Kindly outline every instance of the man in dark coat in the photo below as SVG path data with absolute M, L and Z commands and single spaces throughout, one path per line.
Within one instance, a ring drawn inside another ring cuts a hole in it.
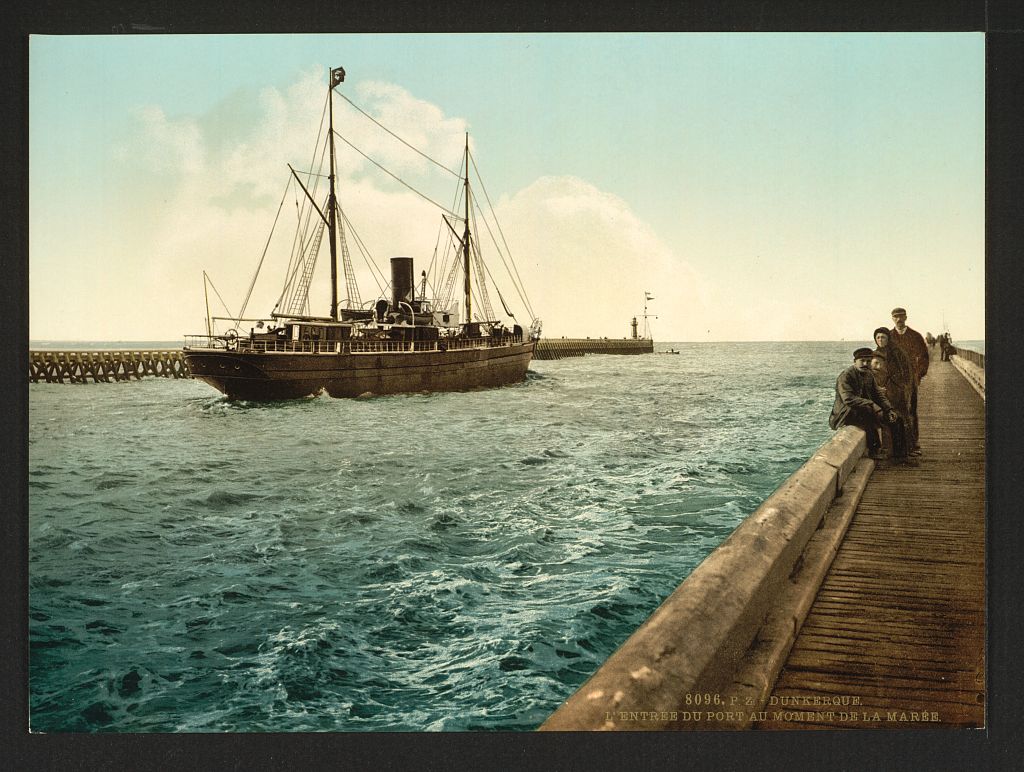
M 881 393 L 871 372 L 872 349 L 859 347 L 854 353 L 854 363 L 839 375 L 836 382 L 836 397 L 828 425 L 834 430 L 846 425 L 853 425 L 862 428 L 866 432 L 868 453 L 871 458 L 881 458 L 878 429 L 883 421 L 894 422 L 898 417 L 887 398 Z
M 928 348 L 921 334 L 906 325 L 907 313 L 903 307 L 897 307 L 892 310 L 892 318 L 895 326 L 890 331 L 890 344 L 899 348 L 907 355 L 915 371 L 915 377 L 911 393 L 910 410 L 910 426 L 911 436 L 908 438 L 912 446 L 911 455 L 920 456 L 918 412 L 917 408 L 919 383 L 926 375 L 929 364 Z
M 891 342 L 888 328 L 880 327 L 871 334 L 878 348 L 873 351 L 885 353 L 884 362 L 885 383 L 878 384 L 899 416 L 897 423 L 901 425 L 898 431 L 894 429 L 894 436 L 902 435 L 907 444 L 899 454 L 894 447 L 893 458 L 895 462 L 907 457 L 916 439 L 914 432 L 915 428 L 910 413 L 910 403 L 916 376 L 910 359 L 902 349 Z M 874 380 L 878 383 L 880 374 L 876 373 Z

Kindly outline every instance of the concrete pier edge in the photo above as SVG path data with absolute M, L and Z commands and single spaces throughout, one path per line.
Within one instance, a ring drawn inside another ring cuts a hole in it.
M 809 607 L 803 597 L 818 571 L 826 571 L 874 464 L 861 460 L 867 443 L 863 430 L 845 426 L 819 448 L 810 459 L 787 479 L 712 552 L 594 674 L 541 725 L 540 731 L 579 730 L 636 730 L 679 729 L 691 726 L 682 715 L 688 711 L 725 711 L 731 695 L 766 698 L 780 666 L 798 627 L 794 613 L 784 608 L 787 594 Z M 818 540 L 817 551 L 806 552 L 809 542 L 824 527 L 827 536 Z M 834 502 L 839 504 L 832 519 L 825 518 Z
M 985 370 L 973 362 L 959 355 L 955 354 L 950 356 L 950 360 L 953 365 L 966 379 L 980 396 L 985 401 Z
M 758 633 L 737 670 L 732 684 L 722 692 L 724 705 L 693 727 L 705 729 L 747 729 L 756 721 L 756 714 L 765 708 L 774 685 L 844 538 L 875 465 L 871 459 L 863 458 L 858 463 L 830 508 L 821 526 L 808 543 L 798 567 L 790 577 L 787 585 L 780 593 L 762 628 Z

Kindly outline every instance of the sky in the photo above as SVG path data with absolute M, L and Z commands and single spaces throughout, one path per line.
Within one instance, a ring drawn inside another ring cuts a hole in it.
M 984 35 L 972 33 L 676 33 L 32 36 L 29 51 L 29 295 L 31 340 L 173 341 L 205 330 L 204 270 L 230 311 L 236 314 L 266 247 L 267 254 L 246 315 L 267 315 L 280 293 L 295 219 L 294 188 L 285 193 L 289 166 L 309 170 L 331 67 L 344 66 L 348 76 L 338 90 L 410 144 L 447 166 L 458 169 L 466 136 L 533 310 L 549 337 L 624 337 L 647 303 L 653 337 L 661 341 L 868 340 L 896 306 L 907 307 L 910 327 L 963 340 L 984 340 Z M 339 147 L 339 199 L 356 231 L 385 272 L 388 256 L 413 256 L 417 274 L 430 263 L 442 224 L 438 210 L 343 145 Z M 436 202 L 451 204 L 456 180 L 389 137 L 336 97 L 336 131 Z M 363 301 L 380 292 L 358 254 L 353 255 Z M 314 313 L 328 314 L 329 293 L 318 276 L 311 292 Z M 521 323 L 527 317 L 500 271 L 492 271 Z M 211 313 L 224 313 L 211 291 Z

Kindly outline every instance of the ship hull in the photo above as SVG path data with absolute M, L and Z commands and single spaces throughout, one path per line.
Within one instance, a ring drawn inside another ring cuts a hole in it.
M 339 398 L 419 392 L 457 391 L 496 387 L 523 381 L 536 343 L 530 341 L 511 345 L 443 351 L 386 352 L 330 354 L 234 351 L 191 349 L 185 351 L 185 359 L 192 376 L 209 384 L 232 399 L 258 401 L 295 399 L 324 393 Z

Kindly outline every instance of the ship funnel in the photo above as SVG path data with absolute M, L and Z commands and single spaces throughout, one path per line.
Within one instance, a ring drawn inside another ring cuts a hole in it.
M 414 290 L 413 267 L 413 257 L 391 257 L 392 311 L 401 312 L 400 301 L 412 305 Z

